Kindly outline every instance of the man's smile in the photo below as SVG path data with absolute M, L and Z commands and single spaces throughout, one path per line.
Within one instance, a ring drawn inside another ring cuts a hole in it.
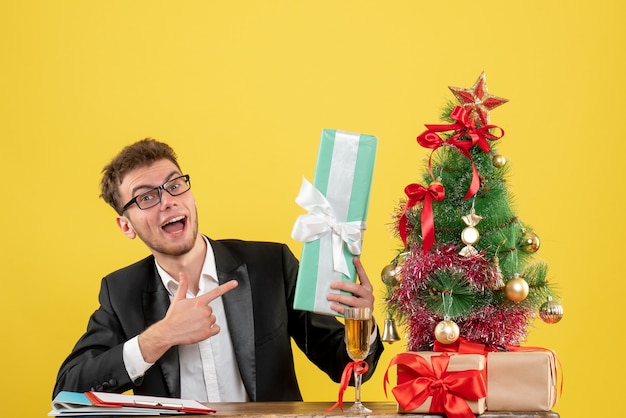
M 170 233 L 178 233 L 183 231 L 185 227 L 186 221 L 187 220 L 186 216 L 178 216 L 171 219 L 164 223 L 161 227 L 165 232 Z

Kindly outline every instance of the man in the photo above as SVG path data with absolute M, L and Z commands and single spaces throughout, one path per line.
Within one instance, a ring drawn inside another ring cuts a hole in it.
M 343 326 L 333 317 L 292 309 L 298 261 L 284 244 L 211 239 L 198 233 L 197 211 L 189 177 L 180 168 L 173 150 L 166 144 L 146 138 L 123 149 L 103 170 L 101 197 L 116 210 L 118 227 L 130 240 L 139 237 L 151 251 L 151 256 L 109 275 L 102 280 L 99 298 L 100 306 L 91 317 L 86 331 L 60 368 L 53 395 L 62 390 L 124 392 L 131 389 L 136 394 L 184 398 L 215 402 L 302 400 L 295 374 L 290 339 L 292 338 L 308 358 L 338 383 L 345 365 L 351 361 L 346 353 Z M 342 313 L 344 306 L 373 306 L 374 298 L 371 284 L 359 260 L 355 257 L 354 262 L 360 283 L 338 282 L 331 286 L 351 294 L 329 293 L 328 298 L 337 312 Z M 368 359 L 369 369 L 363 379 L 370 377 L 384 348 L 375 326 Z

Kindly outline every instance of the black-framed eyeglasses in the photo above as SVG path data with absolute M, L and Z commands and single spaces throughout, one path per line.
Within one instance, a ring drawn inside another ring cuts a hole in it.
M 164 190 L 172 196 L 177 196 L 189 191 L 191 187 L 189 175 L 182 175 L 182 176 L 172 179 L 160 186 L 142 193 L 132 198 L 128 203 L 123 206 L 122 212 L 126 211 L 131 205 L 136 204 L 142 210 L 148 209 L 157 205 L 161 202 L 162 190 Z

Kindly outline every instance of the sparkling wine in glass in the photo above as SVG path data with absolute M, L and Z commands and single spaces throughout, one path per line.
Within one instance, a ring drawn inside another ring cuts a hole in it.
M 353 361 L 358 362 L 362 361 L 367 357 L 370 347 L 370 337 L 372 325 L 372 315 L 371 308 L 357 307 L 346 307 L 344 311 L 344 316 L 346 343 L 348 355 Z M 362 376 L 355 365 L 354 374 L 355 400 L 353 405 L 348 411 L 352 413 L 367 413 L 372 411 L 361 404 L 361 392 Z

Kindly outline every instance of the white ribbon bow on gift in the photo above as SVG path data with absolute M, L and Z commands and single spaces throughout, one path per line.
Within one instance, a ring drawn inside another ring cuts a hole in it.
M 348 268 L 343 252 L 344 241 L 353 255 L 361 254 L 362 230 L 366 229 L 364 221 L 341 222 L 337 220 L 335 213 L 331 205 L 323 194 L 303 177 L 302 185 L 295 202 L 310 212 L 305 215 L 300 215 L 297 219 L 292 232 L 292 238 L 298 241 L 307 242 L 316 240 L 327 234 L 332 232 L 332 244 L 333 270 L 350 276 Z

